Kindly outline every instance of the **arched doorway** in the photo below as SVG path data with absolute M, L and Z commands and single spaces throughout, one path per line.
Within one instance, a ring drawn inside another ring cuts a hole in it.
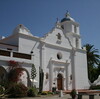
M 59 73 L 57 76 L 57 86 L 58 90 L 63 90 L 63 78 L 62 74 Z
M 27 88 L 28 84 L 28 76 L 26 71 L 23 70 L 21 71 L 22 73 L 19 78 L 19 81 L 17 82 L 20 82 L 26 86 Z
M 0 68 L 0 82 L 7 79 L 7 72 L 1 65 Z
M 20 70 L 21 72 L 21 74 L 19 76 L 19 81 L 17 82 L 21 83 L 20 82 L 26 86 L 26 87 L 30 86 L 30 78 L 29 80 L 30 76 L 29 78 L 29 72 L 24 68 L 16 68 L 16 70 Z

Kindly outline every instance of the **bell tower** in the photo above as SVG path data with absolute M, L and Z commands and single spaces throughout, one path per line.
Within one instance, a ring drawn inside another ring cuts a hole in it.
M 66 12 L 68 13 L 66 13 L 64 18 L 62 19 L 60 23 L 61 23 L 61 27 L 63 31 L 64 34 L 66 34 L 64 35 L 68 37 L 73 47 L 78 48 L 76 49 L 81 49 L 81 41 L 79 28 L 79 24 L 76 22 L 75 21 L 70 15 L 68 11 Z

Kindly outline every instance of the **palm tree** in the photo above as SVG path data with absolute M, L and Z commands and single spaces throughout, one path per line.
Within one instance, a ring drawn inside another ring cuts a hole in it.
M 97 78 L 96 71 L 97 66 L 99 66 L 100 62 L 100 55 L 96 54 L 99 53 L 98 49 L 95 49 L 94 46 L 95 45 L 87 44 L 83 46 L 86 47 L 87 53 L 87 58 L 88 72 L 88 76 L 90 81 L 92 82 Z M 96 76 L 96 77 L 95 78 L 95 76 Z

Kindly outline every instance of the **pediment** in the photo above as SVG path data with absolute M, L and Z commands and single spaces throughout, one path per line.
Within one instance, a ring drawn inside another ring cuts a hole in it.
M 24 25 L 20 24 L 14 29 L 13 34 L 15 34 L 19 33 L 31 36 L 33 36 L 28 29 L 28 27 L 27 29 Z
M 52 46 L 52 44 L 55 45 L 68 48 L 70 49 L 71 48 L 70 43 L 68 39 L 63 32 L 62 29 L 56 28 L 54 28 L 51 32 L 47 33 L 43 38 L 44 38 L 44 42 L 47 43 L 51 44 Z

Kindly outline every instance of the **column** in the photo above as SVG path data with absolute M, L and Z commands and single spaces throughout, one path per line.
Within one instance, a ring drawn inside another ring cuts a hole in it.
M 45 47 L 44 43 L 39 43 L 41 44 L 40 47 L 40 66 L 43 70 L 44 68 L 44 64 L 45 60 L 44 62 L 45 58 Z
M 76 82 L 75 75 L 76 77 L 75 72 L 75 49 L 72 48 L 71 59 L 71 65 L 72 69 L 71 67 L 72 71 L 72 89 L 76 89 Z
M 40 65 L 43 70 L 44 74 L 43 87 L 43 91 L 46 90 L 45 87 L 45 79 L 46 81 L 45 74 L 46 72 L 45 71 L 46 67 L 45 69 L 45 59 L 46 61 L 45 56 L 45 47 L 44 42 L 41 47 L 40 56 Z
M 50 62 L 50 66 L 49 75 L 50 75 L 49 79 L 50 77 L 49 82 L 50 90 L 52 90 L 53 80 L 53 64 L 51 60 Z
M 65 67 L 66 65 L 65 70 L 65 74 L 66 74 L 65 78 L 66 86 L 66 90 L 68 90 L 68 80 L 69 82 L 68 77 L 68 66 L 66 62 L 66 64 Z

